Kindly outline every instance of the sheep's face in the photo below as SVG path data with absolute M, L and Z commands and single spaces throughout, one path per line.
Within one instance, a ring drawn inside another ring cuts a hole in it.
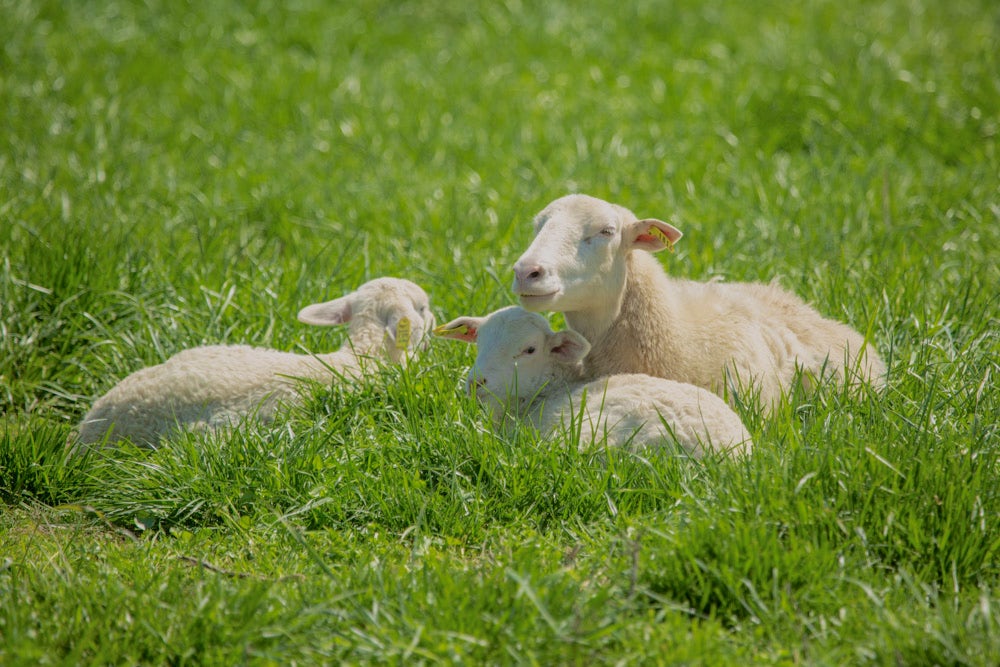
M 408 355 L 425 346 L 436 319 L 431 311 L 427 294 L 417 285 L 407 280 L 392 278 L 380 278 L 365 283 L 354 292 L 335 300 L 308 306 L 299 312 L 299 320 L 308 324 L 329 325 L 349 323 L 351 343 L 359 353 L 379 355 L 390 362 L 405 364 Z
M 639 220 L 627 209 L 589 196 L 576 194 L 565 196 L 549 204 L 535 219 L 535 239 L 514 265 L 515 279 L 512 287 L 524 308 L 534 311 L 553 310 L 568 312 L 589 310 L 620 301 L 626 279 L 628 254 L 635 248 L 653 252 L 672 247 L 682 233 L 667 223 L 653 219 Z
M 405 364 L 406 357 L 425 346 L 435 325 L 435 318 L 430 309 L 429 299 L 426 293 L 414 283 L 399 279 L 385 278 L 367 283 L 358 290 L 358 296 L 372 292 L 371 300 L 365 299 L 371 305 L 375 317 L 384 329 L 383 348 L 384 357 L 392 362 Z
M 466 381 L 466 391 L 490 409 L 496 419 L 502 418 L 505 414 L 521 412 L 553 379 L 565 376 L 569 367 L 577 365 L 589 350 L 589 343 L 574 331 L 553 332 L 545 318 L 517 307 L 510 307 L 498 311 L 485 318 L 459 318 L 439 328 L 436 334 L 478 344 L 478 355 Z

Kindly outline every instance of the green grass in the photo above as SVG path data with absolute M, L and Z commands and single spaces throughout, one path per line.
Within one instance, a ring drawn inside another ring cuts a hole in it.
M 0 2 L 0 660 L 1 664 L 320 664 L 324 663 L 990 665 L 1000 662 L 1000 289 L 1000 8 L 986 0 L 785 3 L 525 2 Z M 303 327 L 296 310 L 381 275 L 405 276 L 426 287 L 440 321 L 510 304 L 510 266 L 531 239 L 530 219 L 548 200 L 579 190 L 670 221 L 686 235 L 664 266 L 678 277 L 781 281 L 825 312 L 868 333 L 891 367 L 886 392 L 849 394 L 828 385 L 812 396 L 793 395 L 766 420 L 750 406 L 743 413 L 758 447 L 741 461 L 580 453 L 570 442 L 495 436 L 459 387 L 474 350 L 440 341 L 408 369 L 386 369 L 355 387 L 320 388 L 272 425 L 182 436 L 156 453 L 128 447 L 70 457 L 64 443 L 93 400 L 128 373 L 193 345 L 226 342 L 323 351 L 339 346 L 344 332 Z

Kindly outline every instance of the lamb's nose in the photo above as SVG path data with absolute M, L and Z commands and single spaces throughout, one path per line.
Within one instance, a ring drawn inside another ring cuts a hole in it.
M 545 270 L 541 265 L 533 263 L 529 264 L 523 264 L 519 262 L 514 267 L 515 277 L 518 283 L 525 285 L 531 282 L 541 279 L 545 274 Z

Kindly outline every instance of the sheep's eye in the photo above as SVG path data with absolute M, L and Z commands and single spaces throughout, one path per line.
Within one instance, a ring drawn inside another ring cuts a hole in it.
M 530 355 L 534 353 L 536 349 L 534 346 L 529 346 L 523 350 L 523 354 Z
M 609 226 L 601 229 L 601 230 L 593 234 L 585 239 L 588 243 L 598 239 L 605 239 L 610 238 L 614 236 L 616 231 L 613 226 Z

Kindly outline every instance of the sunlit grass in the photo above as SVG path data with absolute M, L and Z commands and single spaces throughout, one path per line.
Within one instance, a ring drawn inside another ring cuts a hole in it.
M 626 3 L 241 3 L 0 2 L 0 501 L 0 664 L 670 663 L 683 664 L 995 664 L 1000 653 L 998 439 L 1000 175 L 1000 12 L 991 2 Z M 385 368 L 355 385 L 318 386 L 270 425 L 248 422 L 229 432 L 180 434 L 158 452 L 129 447 L 74 454 L 66 445 L 91 402 L 127 374 L 191 346 L 232 342 L 319 353 L 340 347 L 344 332 L 298 324 L 296 311 L 384 274 L 410 278 L 428 290 L 439 321 L 510 305 L 510 266 L 529 241 L 531 215 L 568 191 L 585 191 L 677 225 L 686 236 L 663 264 L 674 275 L 703 279 L 780 281 L 823 311 L 865 332 L 890 365 L 887 390 L 852 393 L 826 384 L 811 396 L 795 391 L 766 419 L 750 403 L 739 408 L 756 444 L 753 456 L 732 461 L 580 451 L 570 441 L 491 433 L 485 416 L 460 390 L 474 350 L 438 342 L 406 369 Z

